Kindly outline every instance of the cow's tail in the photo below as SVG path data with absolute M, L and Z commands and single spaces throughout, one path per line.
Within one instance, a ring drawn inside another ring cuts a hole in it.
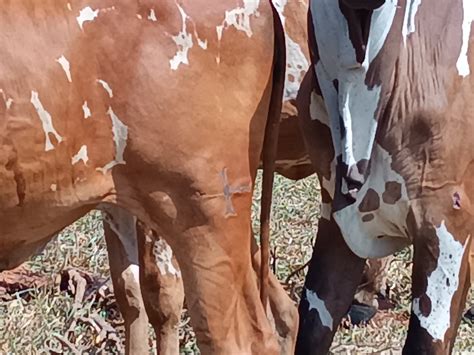
M 279 129 L 285 78 L 286 58 L 285 39 L 283 26 L 279 15 L 271 1 L 270 2 L 272 8 L 274 23 L 274 43 L 273 74 L 272 78 L 273 82 L 268 116 L 265 130 L 265 134 L 262 154 L 263 172 L 260 225 L 261 255 L 260 284 L 260 298 L 266 311 L 268 296 L 269 252 L 270 219 L 275 163 L 277 152 Z

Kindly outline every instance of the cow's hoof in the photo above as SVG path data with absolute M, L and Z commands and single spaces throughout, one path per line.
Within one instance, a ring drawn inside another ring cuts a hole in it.
M 474 321 L 474 306 L 473 306 L 466 312 L 467 313 L 463 316 L 467 319 L 471 321 Z
M 374 316 L 376 314 L 377 310 L 375 307 L 363 304 L 352 304 L 348 313 L 348 316 L 352 325 L 358 325 L 366 323 L 371 320 Z

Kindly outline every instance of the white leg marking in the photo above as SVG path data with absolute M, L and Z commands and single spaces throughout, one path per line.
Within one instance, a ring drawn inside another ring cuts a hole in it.
M 84 114 L 84 118 L 86 119 L 90 117 L 91 117 L 91 111 L 89 107 L 88 108 L 88 104 L 87 101 L 85 101 L 82 107 Z
M 130 272 L 132 275 L 135 282 L 139 283 L 139 266 L 135 264 L 130 264 L 124 271 L 124 273 Z
M 88 6 L 83 9 L 80 12 L 79 17 L 78 15 L 76 19 L 82 31 L 83 29 L 83 24 L 88 21 L 92 21 L 98 16 L 99 12 L 99 10 L 94 10 L 89 6 Z
M 0 88 L 0 93 L 5 103 L 6 107 L 6 108 L 8 111 L 11 107 L 13 103 L 13 99 L 11 98 L 7 98 L 7 96 L 5 92 L 1 89 Z
M 71 161 L 72 165 L 74 165 L 78 163 L 79 161 L 83 161 L 84 165 L 87 165 L 88 160 L 89 160 L 87 151 L 87 147 L 86 145 L 82 145 L 79 151 L 76 155 L 72 157 Z
M 68 80 L 71 84 L 72 81 L 72 78 L 70 68 L 70 64 L 68 60 L 62 55 L 61 57 L 56 60 L 61 66 L 65 72 Z
M 405 46 L 406 44 L 407 36 L 410 34 L 415 32 L 415 17 L 419 7 L 421 3 L 421 0 L 407 0 L 407 2 L 405 10 L 404 23 L 403 22 L 402 33 Z
M 101 168 L 96 169 L 104 174 L 105 174 L 116 165 L 125 165 L 126 163 L 123 157 L 124 152 L 126 147 L 128 136 L 128 128 L 117 116 L 113 111 L 111 107 L 109 107 L 108 112 L 112 122 L 112 129 L 115 145 L 115 159 L 107 164 Z
M 463 0 L 463 13 L 462 36 L 462 45 L 461 49 L 457 63 L 457 68 L 459 75 L 464 77 L 470 74 L 470 69 L 467 55 L 470 38 L 471 29 L 471 25 L 474 19 L 474 2 L 471 0 Z
M 155 259 L 156 264 L 162 275 L 170 274 L 178 278 L 181 276 L 180 271 L 175 268 L 172 261 L 172 257 L 173 255 L 171 247 L 164 240 L 160 238 L 155 241 L 153 247 L 153 252 Z
M 155 22 L 157 22 L 157 19 L 154 9 L 150 9 L 150 12 L 148 16 L 148 20 Z
M 104 89 L 107 93 L 110 98 L 113 98 L 113 92 L 110 86 L 106 81 L 99 79 L 98 78 L 97 83 L 101 84 Z
M 333 319 L 326 306 L 324 301 L 318 297 L 317 292 L 304 288 L 306 294 L 306 298 L 309 304 L 309 310 L 316 309 L 320 318 L 322 325 L 333 331 Z
M 32 91 L 31 100 L 32 105 L 34 106 L 42 123 L 42 125 L 45 135 L 45 151 L 49 151 L 55 149 L 50 139 L 49 134 L 53 134 L 59 143 L 64 139 L 57 133 L 53 126 L 52 119 L 51 115 L 45 110 L 42 104 L 36 91 Z
M 435 339 L 443 341 L 446 332 L 450 326 L 450 320 L 451 316 L 450 312 L 452 299 L 459 286 L 459 274 L 463 257 L 467 243 L 463 246 L 460 242 L 456 241 L 453 236 L 447 229 L 444 221 L 442 221 L 440 226 L 436 228 L 436 234 L 438 238 L 439 246 L 439 254 L 436 268 L 428 278 L 426 294 L 429 298 L 431 302 L 431 311 L 426 317 L 422 313 L 419 305 L 420 299 L 416 297 L 413 301 L 413 312 L 418 317 L 421 326 L 425 328 L 430 335 Z

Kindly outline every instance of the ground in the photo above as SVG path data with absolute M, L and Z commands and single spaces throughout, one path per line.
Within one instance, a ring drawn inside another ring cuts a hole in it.
M 107 255 L 99 212 L 93 212 L 65 230 L 38 255 L 33 258 L 14 274 L 0 276 L 0 353 L 30 354 L 35 353 L 117 353 L 123 351 L 123 322 L 117 309 L 109 276 Z M 296 182 L 278 177 L 275 183 L 272 222 L 272 239 L 273 268 L 293 299 L 297 302 L 303 281 L 304 270 L 294 274 L 293 271 L 304 265 L 310 256 L 319 214 L 319 190 L 316 177 L 312 177 Z M 411 259 L 411 248 L 397 254 L 390 268 L 390 295 L 396 306 L 393 310 L 381 312 L 367 325 L 359 327 L 341 326 L 333 343 L 332 353 L 399 353 L 406 333 L 409 314 Z M 474 323 L 463 320 L 458 335 L 455 352 L 474 353 Z M 183 354 L 198 354 L 188 316 L 184 313 L 182 318 L 181 345 Z M 260 192 L 257 188 L 254 203 L 254 229 L 258 230 L 257 218 Z M 474 304 L 474 293 L 471 288 L 468 304 Z M 154 338 L 150 327 L 150 346 Z

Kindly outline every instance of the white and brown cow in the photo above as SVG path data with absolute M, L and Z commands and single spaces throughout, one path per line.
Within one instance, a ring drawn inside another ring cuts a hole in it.
M 279 100 L 278 90 L 273 90 L 274 19 L 269 2 L 256 0 L 234 1 L 146 1 L 49 1 L 21 0 L 3 2 L 0 8 L 0 260 L 4 261 L 36 246 L 92 209 L 107 204 L 118 205 L 147 224 L 167 240 L 180 264 L 188 306 L 201 351 L 205 353 L 277 353 L 278 345 L 262 306 L 251 261 L 251 235 L 250 210 L 253 186 L 272 94 Z
M 469 251 L 473 229 L 474 169 L 474 143 L 470 136 L 474 130 L 474 33 L 471 29 L 474 16 L 474 3 L 470 0 L 437 1 L 433 0 L 343 0 L 339 1 L 311 0 L 310 46 L 312 54 L 313 72 L 307 75 L 298 102 L 301 116 L 313 117 L 303 122 L 305 139 L 321 180 L 325 211 L 320 223 L 315 248 L 300 305 L 300 331 L 297 344 L 297 354 L 326 353 L 338 324 L 348 307 L 361 276 L 366 258 L 387 256 L 410 244 L 414 245 L 412 314 L 404 354 L 445 354 L 451 352 L 469 285 Z

